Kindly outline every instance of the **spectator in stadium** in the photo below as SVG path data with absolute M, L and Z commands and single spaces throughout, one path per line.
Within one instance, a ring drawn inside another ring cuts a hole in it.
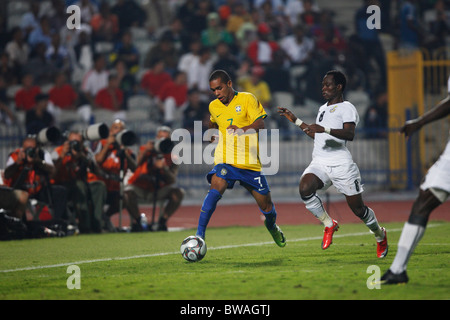
M 92 39 L 95 41 L 99 41 L 114 42 L 117 38 L 119 34 L 120 29 L 119 20 L 117 15 L 113 14 L 110 9 L 110 5 L 108 1 L 102 1 L 100 5 L 99 12 L 95 14 L 92 18 L 90 22 L 92 29 Z
M 171 81 L 172 79 L 171 75 L 165 71 L 165 63 L 163 59 L 156 59 L 150 63 L 150 69 L 144 74 L 141 80 L 141 88 L 151 97 L 155 97 L 159 95 L 162 87 L 165 83 Z
M 125 30 L 122 34 L 121 41 L 117 42 L 113 51 L 114 58 L 111 62 L 113 63 L 119 59 L 125 62 L 128 70 L 131 74 L 135 74 L 138 70 L 139 66 L 139 51 L 133 43 L 132 34 L 130 30 Z
M 10 60 L 8 53 L 4 52 L 0 54 L 0 76 L 6 81 L 8 85 L 13 85 L 17 84 L 18 81 L 19 69 L 14 67 L 13 63 Z
M 70 62 L 69 53 L 66 47 L 61 44 L 61 38 L 59 33 L 55 33 L 50 37 L 52 38 L 51 43 L 48 47 L 45 54 L 47 61 L 55 67 L 59 71 L 67 72 L 70 68 Z
M 184 72 L 188 73 L 189 71 L 190 66 L 194 63 L 198 63 L 200 50 L 202 47 L 201 40 L 197 38 L 192 39 L 192 40 L 189 45 L 189 50 L 184 53 L 181 55 L 179 60 L 177 69 L 180 71 L 184 71 Z
M 180 52 L 175 46 L 174 42 L 174 38 L 170 35 L 164 35 L 158 40 L 157 44 L 152 47 L 148 52 L 145 58 L 144 65 L 145 68 L 151 68 L 153 61 L 160 60 L 164 60 L 164 66 L 165 70 L 172 76 L 176 69 L 178 62 Z
M 21 110 L 26 111 L 31 110 L 35 104 L 35 97 L 41 92 L 41 88 L 34 84 L 34 76 L 31 74 L 25 74 L 22 78 L 22 87 L 16 92 L 15 97 L 15 106 L 17 110 Z
M 53 162 L 49 153 L 40 146 L 38 144 L 34 136 L 28 136 L 23 141 L 21 147 L 11 152 L 7 160 L 4 173 L 5 185 L 16 190 L 22 190 L 27 192 L 30 199 L 35 199 L 48 205 L 52 211 L 55 218 L 69 220 L 68 213 L 66 210 L 67 202 L 67 190 L 63 187 L 50 185 L 50 180 L 53 176 L 55 172 L 55 168 Z
M 404 0 L 401 4 L 399 15 L 399 25 L 398 44 L 399 48 L 408 49 L 414 50 L 418 48 L 421 44 L 424 35 L 424 31 L 420 24 L 418 8 L 417 6 L 418 2 L 417 0 Z
M 194 39 L 198 39 L 200 35 L 190 34 L 183 24 L 182 20 L 177 16 L 170 21 L 170 25 L 168 27 L 164 28 L 160 31 L 159 39 L 165 38 L 172 39 L 173 44 L 179 55 L 180 54 L 184 53 L 189 50 L 190 42 Z
M 284 51 L 291 65 L 302 65 L 306 66 L 310 61 L 312 57 L 313 51 L 315 46 L 314 41 L 305 34 L 305 30 L 303 25 L 298 24 L 293 29 L 293 33 L 284 37 L 280 40 L 280 46 Z
M 264 21 L 268 25 L 271 30 L 273 38 L 278 41 L 279 39 L 287 34 L 289 27 L 288 20 L 284 14 L 284 5 L 278 0 L 274 0 L 270 1 L 266 0 L 258 7 L 258 12 L 260 16 L 260 21 Z
M 111 12 L 118 17 L 120 31 L 119 32 L 122 36 L 129 28 L 134 27 L 142 27 L 147 17 L 144 10 L 139 3 L 134 0 L 118 0 L 111 8 Z
M 30 34 L 28 38 L 28 44 L 29 44 L 31 48 L 33 48 L 39 43 L 44 43 L 47 49 L 51 44 L 51 39 L 52 33 L 48 19 L 46 16 L 41 16 L 39 26 L 33 30 Z
M 322 90 L 323 96 L 327 102 L 319 108 L 316 123 L 308 125 L 286 108 L 278 107 L 279 113 L 297 126 L 311 138 L 314 139 L 313 160 L 300 177 L 299 190 L 300 196 L 306 207 L 324 226 L 324 234 L 321 247 L 325 251 L 332 243 L 334 234 L 339 228 L 338 222 L 329 216 L 316 192 L 320 190 L 326 190 L 333 184 L 338 191 L 345 195 L 348 206 L 352 211 L 369 229 L 375 236 L 377 247 L 377 258 L 384 258 L 388 252 L 388 247 L 386 230 L 378 224 L 374 211 L 365 205 L 362 198 L 363 187 L 359 170 L 346 146 L 347 141 L 353 141 L 355 133 L 355 128 L 359 121 L 359 117 L 355 107 L 349 102 L 343 100 L 343 95 L 346 85 L 346 77 L 341 71 L 331 70 L 326 73 L 322 82 Z
M 152 1 L 147 1 L 142 4 L 142 6 L 146 13 L 147 17 L 144 27 L 148 30 L 149 35 L 153 35 L 160 30 L 161 30 L 168 26 L 170 22 L 174 15 L 169 4 L 167 0 L 150 0 Z
M 34 83 L 38 85 L 43 86 L 49 84 L 53 82 L 55 76 L 59 71 L 56 67 L 47 60 L 46 54 L 47 50 L 47 45 L 42 42 L 36 45 L 32 51 L 28 60 L 22 70 L 24 74 L 32 74 L 34 78 Z
M 116 138 L 117 134 L 126 129 L 125 123 L 121 120 L 116 120 L 110 125 L 109 132 L 109 136 L 105 139 L 100 140 L 95 155 L 95 160 L 106 175 L 106 177 L 100 179 L 105 182 L 107 189 L 107 193 L 106 204 L 109 206 L 105 213 L 105 223 L 104 227 L 113 232 L 112 224 L 109 218 L 120 210 L 120 171 L 123 169 L 124 177 L 128 170 L 134 171 L 136 168 L 136 161 L 133 152 L 130 148 L 119 143 Z
M 108 83 L 107 87 L 103 88 L 104 89 L 99 90 L 95 98 L 95 107 L 98 108 L 117 112 L 124 109 L 124 98 L 123 91 L 119 87 L 119 82 L 118 77 L 116 73 L 110 73 L 108 77 Z
M 109 73 L 106 69 L 106 61 L 104 56 L 100 54 L 94 54 L 94 65 L 92 69 L 84 76 L 83 81 L 81 85 L 81 97 L 82 99 L 81 104 L 88 104 L 92 107 L 96 106 L 95 105 L 95 98 L 98 92 L 104 88 L 106 88 L 108 84 L 108 79 Z
M 74 88 L 71 84 L 67 82 L 67 77 L 64 72 L 60 72 L 55 78 L 54 86 L 49 90 L 49 100 L 57 107 L 64 110 L 75 110 L 77 106 L 78 98 L 78 94 Z
M 211 53 L 211 49 L 208 47 L 202 47 L 200 50 L 198 63 L 195 63 L 196 61 L 191 65 L 188 74 L 187 72 L 188 86 L 189 89 L 197 89 L 201 95 L 201 99 L 207 101 L 210 97 L 210 90 L 208 85 L 207 87 L 209 74 L 211 73 L 214 60 Z
M 333 13 L 329 10 L 322 10 L 320 17 L 320 22 L 311 29 L 312 34 L 315 42 L 315 46 L 319 53 L 326 59 L 333 60 L 337 60 L 339 54 L 345 54 L 345 50 L 347 49 L 347 43 L 339 28 L 336 25 L 333 19 Z
M 251 17 L 246 8 L 243 2 L 244 1 L 239 0 L 234 2 L 231 6 L 231 13 L 228 18 L 226 26 L 226 30 L 232 34 L 233 35 L 235 35 L 244 23 L 251 20 Z
M 416 247 L 424 235 L 428 220 L 432 212 L 446 201 L 450 192 L 450 140 L 448 140 L 446 147 L 438 160 L 429 169 L 420 187 L 419 193 L 412 207 L 408 220 L 404 225 L 398 244 L 396 255 L 390 267 L 380 279 L 382 284 L 390 284 L 407 283 L 409 280 L 406 271 L 409 260 Z M 408 121 L 401 127 L 400 132 L 404 134 L 407 139 L 424 126 L 428 124 L 447 117 L 450 113 L 450 76 L 448 82 L 448 95 L 431 109 L 419 117 Z
M 197 8 L 194 13 L 194 17 L 188 26 L 188 24 L 183 24 L 189 34 L 196 36 L 201 36 L 202 31 L 206 29 L 208 25 L 207 21 L 207 17 L 209 13 L 214 11 L 212 3 L 208 0 L 197 0 L 196 3 Z
M 119 88 L 122 90 L 124 97 L 124 109 L 128 109 L 128 99 L 132 96 L 136 94 L 138 89 L 138 86 L 136 82 L 136 77 L 128 72 L 128 69 L 125 62 L 119 59 L 115 63 L 114 71 L 117 75 L 119 84 Z
M 220 21 L 219 16 L 216 12 L 212 12 L 207 15 L 208 27 L 201 32 L 201 41 L 203 46 L 211 47 L 209 48 L 214 49 L 219 42 L 224 42 L 231 45 L 235 41 L 232 35 L 220 25 Z
M 208 129 L 208 122 L 203 120 L 207 117 L 204 115 L 208 113 L 208 103 L 201 100 L 198 90 L 194 89 L 190 89 L 188 93 L 188 103 L 186 107 L 183 112 L 183 123 L 182 127 L 188 130 L 191 134 L 192 140 L 194 137 L 194 121 L 201 121 L 205 124 L 202 125 L 202 133 Z
M 74 3 L 74 5 L 76 5 L 80 8 L 81 18 L 81 22 L 85 24 L 90 24 L 91 20 L 98 12 L 98 8 L 97 3 L 96 1 L 88 0 L 79 0 Z
M 40 5 L 40 1 L 38 0 L 34 0 L 30 1 L 30 6 L 29 11 L 28 11 L 23 15 L 21 19 L 20 26 L 24 33 L 24 39 L 28 39 L 29 36 L 31 32 L 39 27 L 39 19 Z
M 54 184 L 66 187 L 68 194 L 69 207 L 72 209 L 78 219 L 78 225 L 81 233 L 91 233 L 89 232 L 101 233 L 103 226 L 103 208 L 106 202 L 107 190 L 104 182 L 99 179 L 103 174 L 95 161 L 94 156 L 87 146 L 85 146 L 83 137 L 79 132 L 73 131 L 68 134 L 67 139 L 64 143 L 54 149 L 52 156 L 55 166 Z
M 26 110 L 25 122 L 26 134 L 37 134 L 43 129 L 51 126 L 55 124 L 55 119 L 53 115 L 49 112 L 47 108 L 48 107 L 49 95 L 40 93 L 35 98 L 35 104 L 33 108 L 27 111 Z
M 188 86 L 187 85 L 187 77 L 185 72 L 179 71 L 174 76 L 174 80 L 166 82 L 161 88 L 159 95 L 158 93 L 159 106 L 160 110 L 163 115 L 163 123 L 168 126 L 172 125 L 176 119 L 176 115 L 177 109 L 182 109 L 186 107 Z
M 0 74 L 0 124 L 7 125 L 11 125 L 15 123 L 16 123 L 17 119 L 15 113 L 9 106 L 9 100 L 7 96 L 6 89 L 6 84 L 3 77 Z
M 317 5 L 318 4 L 315 4 L 313 0 L 303 0 L 303 12 L 299 14 L 299 19 L 300 19 L 299 23 L 302 23 L 305 27 L 310 28 L 319 23 L 320 19 L 320 11 Z
M 30 52 L 30 47 L 26 42 L 24 38 L 24 33 L 20 27 L 16 27 L 11 30 L 12 35 L 12 39 L 6 44 L 5 51 L 8 55 L 12 64 L 21 71 L 23 67 L 26 63 L 28 59 Z
M 150 140 L 144 145 L 140 145 L 137 161 L 137 169 L 128 181 L 128 185 L 125 188 L 125 201 L 126 207 L 131 217 L 136 223 L 132 225 L 132 230 L 137 231 L 143 231 L 141 223 L 141 218 L 137 200 L 142 199 L 153 203 L 154 207 L 158 201 L 163 201 L 167 202 L 162 210 L 159 214 L 159 219 L 151 227 L 151 231 L 167 231 L 167 222 L 180 206 L 184 196 L 184 190 L 175 185 L 177 178 L 179 167 L 172 160 L 171 150 L 162 150 L 162 148 L 157 148 L 157 145 L 162 146 L 163 142 L 170 141 L 171 130 L 168 126 L 164 126 L 157 129 L 155 140 Z
M 273 58 L 273 53 L 281 48 L 276 41 L 270 39 L 271 34 L 271 30 L 269 26 L 265 23 L 260 23 L 258 26 L 257 37 L 254 41 L 250 42 L 247 48 L 246 54 L 251 60 L 254 65 L 266 65 L 271 63 Z
M 375 62 L 377 66 L 377 72 L 380 76 L 379 82 L 377 84 L 378 86 L 383 85 L 385 86 L 386 80 L 386 68 L 385 53 L 379 37 L 379 31 L 375 28 L 371 29 L 367 27 L 367 21 L 370 15 L 366 11 L 368 6 L 373 5 L 380 5 L 378 0 L 365 0 L 363 6 L 358 9 L 354 19 L 356 38 L 363 51 L 364 62 L 357 66 L 366 74 L 373 72 L 371 66 L 371 61 Z
M 387 138 L 388 118 L 387 95 L 388 94 L 384 91 L 376 93 L 374 101 L 369 107 L 366 111 L 364 118 L 364 128 L 367 129 L 366 137 L 370 139 L 383 138 Z
M 175 13 L 176 17 L 180 19 L 183 25 L 188 27 L 191 26 L 195 18 L 195 14 L 197 9 L 197 5 L 196 0 L 186 0 L 178 7 Z M 190 33 L 190 30 L 187 31 Z
M 265 71 L 262 66 L 257 65 L 252 67 L 250 76 L 238 79 L 238 85 L 241 90 L 251 93 L 255 96 L 265 109 L 269 109 L 272 98 L 271 92 L 269 87 L 267 83 L 263 79 Z
M 216 58 L 212 68 L 215 70 L 223 70 L 227 72 L 231 77 L 232 81 L 236 81 L 237 73 L 238 68 L 239 70 L 239 62 L 235 55 L 230 52 L 230 47 L 228 43 L 221 41 L 215 47 L 216 54 Z

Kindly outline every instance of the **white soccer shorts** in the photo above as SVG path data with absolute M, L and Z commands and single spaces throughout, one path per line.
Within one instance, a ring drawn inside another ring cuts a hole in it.
M 424 181 L 420 187 L 421 190 L 434 189 L 440 190 L 445 192 L 446 196 L 443 195 L 438 198 L 443 203 L 450 192 L 450 139 L 444 151 L 439 158 L 430 168 L 427 173 Z
M 329 166 L 314 162 L 311 162 L 309 166 L 305 170 L 302 176 L 308 173 L 311 173 L 315 175 L 323 182 L 324 186 L 321 190 L 325 191 L 333 184 L 339 192 L 345 195 L 350 196 L 362 193 L 364 191 L 358 166 L 353 162 L 346 164 L 335 166 Z

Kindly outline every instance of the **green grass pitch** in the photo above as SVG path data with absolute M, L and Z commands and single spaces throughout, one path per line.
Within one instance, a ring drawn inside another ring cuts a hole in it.
M 377 259 L 375 239 L 363 224 L 343 224 L 336 234 L 330 249 L 321 250 L 322 227 L 318 225 L 281 226 L 288 240 L 286 248 L 277 247 L 264 227 L 242 227 L 208 228 L 206 241 L 209 250 L 202 261 L 194 263 L 185 261 L 179 252 L 181 241 L 187 236 L 194 234 L 194 229 L 161 233 L 116 233 L 30 240 L 0 242 L 0 300 L 33 299 L 90 300 L 123 299 L 142 300 L 296 300 L 337 299 L 341 300 L 366 299 L 433 299 L 450 300 L 450 275 L 448 267 L 450 248 L 448 241 L 450 226 L 448 222 L 431 221 L 408 266 L 410 281 L 407 285 L 383 286 L 379 288 L 368 289 L 368 278 L 376 275 L 376 271 L 367 271 L 370 266 L 378 267 L 382 276 L 394 258 L 403 223 L 386 223 L 390 248 L 388 256 L 383 259 Z M 80 289 L 69 289 L 68 280 L 74 274 L 67 269 L 71 265 L 78 265 Z

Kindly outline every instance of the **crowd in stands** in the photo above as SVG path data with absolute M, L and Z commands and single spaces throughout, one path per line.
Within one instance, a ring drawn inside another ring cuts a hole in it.
M 183 127 L 192 131 L 196 120 L 208 122 L 208 103 L 212 99 L 208 78 L 213 69 L 223 69 L 229 73 L 236 89 L 251 92 L 257 97 L 270 115 L 276 109 L 275 92 L 286 92 L 292 96 L 294 104 L 301 105 L 308 99 L 316 101 L 318 107 L 322 101 L 320 85 L 324 73 L 331 69 L 342 69 L 348 77 L 348 91 L 361 90 L 369 95 L 371 103 L 362 117 L 365 127 L 370 128 L 367 138 L 382 138 L 384 133 L 376 130 L 387 126 L 386 71 L 386 57 L 380 34 L 384 33 L 393 39 L 393 48 L 411 49 L 424 47 L 431 51 L 445 46 L 450 24 L 447 0 L 413 1 L 361 0 L 359 9 L 354 12 L 353 32 L 348 36 L 345 27 L 336 23 L 336 12 L 311 0 L 48 0 L 8 1 L 0 19 L 0 126 L 24 126 L 26 134 L 35 134 L 56 123 L 61 112 L 75 111 L 88 121 L 95 110 L 108 110 L 116 118 L 126 121 L 130 99 L 138 94 L 151 100 L 148 112 L 159 126 Z M 367 28 L 369 14 L 366 10 L 371 4 L 381 7 L 381 29 Z M 81 14 L 79 28 L 69 28 L 67 22 L 73 12 L 65 12 L 69 5 L 79 6 Z M 170 190 L 173 201 L 169 206 L 172 214 L 181 202 L 184 192 Z M 108 191 L 100 184 L 101 188 L 88 191 L 100 195 L 94 199 L 106 201 Z M 11 24 L 9 11 L 19 7 L 24 12 Z M 70 149 L 66 142 L 59 150 L 64 156 Z M 138 211 L 134 211 L 134 219 L 139 222 Z M 285 123 L 276 120 L 278 127 L 284 127 Z M 82 139 L 80 135 L 74 134 L 73 140 Z
M 386 91 L 386 70 L 385 51 L 379 37 L 380 32 L 392 35 L 396 47 L 416 48 L 420 46 L 434 50 L 445 45 L 449 24 L 446 0 L 421 1 L 401 1 L 361 0 L 360 7 L 354 14 L 354 33 L 345 36 L 344 27 L 335 23 L 337 13 L 313 0 L 162 0 L 53 0 L 49 1 L 23 0 L 26 8 L 18 21 L 8 29 L 8 11 L 3 13 L 2 24 L 0 74 L 1 122 L 11 125 L 16 119 L 13 113 L 21 111 L 27 112 L 36 106 L 35 97 L 42 92 L 50 95 L 49 111 L 55 118 L 60 110 L 76 110 L 81 107 L 126 112 L 128 100 L 132 95 L 145 94 L 152 99 L 160 117 L 154 120 L 167 125 L 187 125 L 182 122 L 175 122 L 177 109 L 193 116 L 189 107 L 189 95 L 195 90 L 202 102 L 209 102 L 208 76 L 212 69 L 220 68 L 229 72 L 237 88 L 253 92 L 270 111 L 274 106 L 273 92 L 284 91 L 293 95 L 295 104 L 303 104 L 305 98 L 321 102 L 319 86 L 323 72 L 335 67 L 346 71 L 349 82 L 349 90 L 364 90 L 373 99 Z M 367 7 L 374 4 L 381 8 L 381 29 L 367 29 Z M 77 5 L 80 9 L 81 24 L 79 29 L 69 29 L 66 22 L 71 13 L 65 12 L 68 5 Z M 13 8 L 10 1 L 4 8 Z M 142 42 L 151 44 L 146 48 Z

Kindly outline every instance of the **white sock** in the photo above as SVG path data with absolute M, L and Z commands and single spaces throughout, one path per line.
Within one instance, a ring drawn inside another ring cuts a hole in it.
M 333 222 L 324 208 L 322 202 L 315 192 L 314 194 L 311 195 L 302 199 L 305 204 L 306 208 L 326 227 L 331 227 L 333 226 Z
M 367 207 L 366 206 L 366 211 L 364 215 L 361 219 L 366 225 L 374 234 L 376 238 L 377 241 L 379 242 L 383 240 L 385 236 L 385 234 L 379 225 L 374 212 L 371 208 Z
M 390 269 L 394 274 L 398 274 L 406 270 L 409 259 L 418 243 L 423 236 L 425 231 L 425 227 L 407 222 L 406 222 L 404 226 L 398 243 L 398 247 L 396 255 Z

